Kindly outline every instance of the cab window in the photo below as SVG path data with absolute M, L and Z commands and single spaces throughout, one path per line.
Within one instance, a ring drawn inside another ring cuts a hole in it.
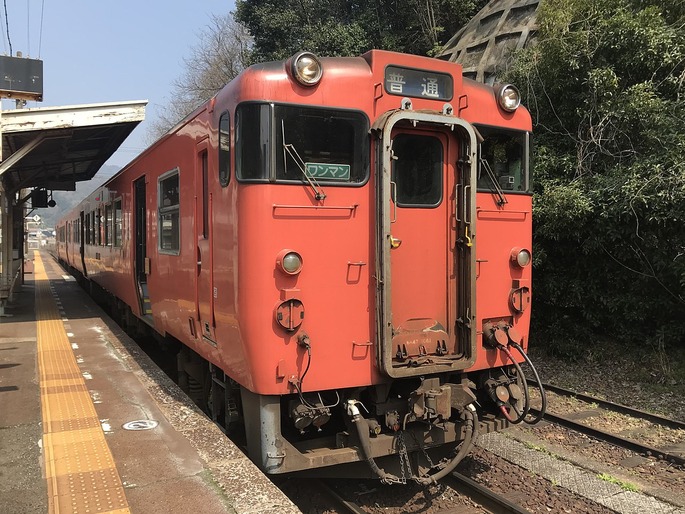
M 484 139 L 480 147 L 480 156 L 481 160 L 477 184 L 479 190 L 490 191 L 499 187 L 504 193 L 511 192 L 526 193 L 529 189 L 528 164 L 528 133 L 521 131 L 509 131 L 495 127 L 476 126 Z

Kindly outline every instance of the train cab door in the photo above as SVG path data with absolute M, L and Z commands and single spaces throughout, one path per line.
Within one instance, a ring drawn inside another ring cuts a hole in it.
M 66 262 L 71 262 L 70 255 L 70 246 L 73 240 L 73 221 L 67 221 L 65 225 L 65 231 L 63 240 L 64 244 L 64 250 L 65 254 Z
M 374 131 L 378 136 L 376 143 L 377 243 L 378 285 L 376 301 L 377 313 L 377 348 L 380 367 L 392 377 L 421 375 L 469 368 L 475 360 L 475 241 L 474 220 L 477 141 L 475 131 L 465 122 L 451 115 L 403 110 L 389 113 L 374 124 Z
M 215 333 L 214 304 L 215 294 L 213 286 L 213 259 L 212 238 L 213 234 L 212 219 L 212 196 L 209 185 L 208 139 L 204 139 L 196 145 L 195 180 L 195 234 L 197 259 L 196 282 L 196 315 L 199 322 L 203 340 L 215 345 Z
M 146 177 L 144 176 L 134 181 L 134 214 L 135 240 L 134 249 L 135 255 L 134 259 L 136 287 L 140 307 L 140 311 L 143 316 L 151 316 L 152 312 L 148 291 L 147 276 L 149 272 L 149 260 L 147 256 L 147 204 Z
M 79 252 L 81 263 L 81 269 L 83 270 L 83 274 L 87 277 L 87 269 L 85 263 L 85 232 L 86 228 L 85 223 L 85 215 L 84 211 L 80 211 L 79 234 Z

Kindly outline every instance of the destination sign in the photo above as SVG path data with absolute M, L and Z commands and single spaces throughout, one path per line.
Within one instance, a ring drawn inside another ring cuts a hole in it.
M 307 174 L 311 177 L 318 179 L 330 180 L 349 181 L 351 173 L 351 166 L 344 164 L 314 163 L 305 163 Z
M 393 95 L 442 100 L 451 100 L 453 96 L 453 80 L 450 75 L 424 70 L 411 69 L 392 66 L 388 66 L 385 70 L 385 88 L 386 92 Z

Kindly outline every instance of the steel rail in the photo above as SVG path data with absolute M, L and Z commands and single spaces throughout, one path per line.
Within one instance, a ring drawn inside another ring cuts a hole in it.
M 595 438 L 602 441 L 648 456 L 653 456 L 678 465 L 685 466 L 685 457 L 619 436 L 584 424 L 559 415 L 552 414 L 548 410 L 544 415 L 544 420 L 548 421 Z M 536 409 L 531 408 L 530 412 L 536 414 L 540 412 Z
M 353 502 L 344 499 L 336 492 L 334 488 L 321 479 L 313 479 L 312 481 L 321 492 L 328 496 L 337 504 L 348 512 L 354 514 L 369 514 Z
M 467 496 L 487 510 L 492 513 L 503 514 L 531 514 L 531 512 L 512 502 L 503 496 L 480 484 L 460 473 L 453 472 L 440 480 L 440 483 L 448 486 L 463 495 Z
M 619 413 L 629 415 L 632 417 L 643 419 L 647 421 L 673 429 L 685 430 L 685 422 L 680 421 L 654 414 L 606 400 L 601 399 L 549 384 L 543 384 L 543 388 L 548 391 L 564 396 L 571 396 L 583 401 L 596 404 L 601 407 Z M 528 380 L 528 384 L 537 387 L 538 383 L 533 380 Z

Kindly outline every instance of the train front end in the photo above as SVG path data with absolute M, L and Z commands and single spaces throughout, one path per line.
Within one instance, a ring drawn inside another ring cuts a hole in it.
M 459 65 L 432 59 L 373 50 L 359 58 L 319 58 L 304 51 L 288 61 L 248 69 L 230 92 L 236 100 L 234 139 L 237 208 L 237 314 L 246 365 L 233 374 L 241 385 L 241 401 L 250 456 L 269 474 L 317 468 L 317 476 L 335 467 L 335 473 L 368 474 L 388 483 L 410 480 L 429 484 L 452 470 L 464 456 L 480 430 L 498 430 L 510 422 L 530 421 L 528 389 L 520 367 L 528 341 L 531 267 L 531 204 L 528 151 L 531 120 L 512 86 L 495 88 L 464 80 Z

